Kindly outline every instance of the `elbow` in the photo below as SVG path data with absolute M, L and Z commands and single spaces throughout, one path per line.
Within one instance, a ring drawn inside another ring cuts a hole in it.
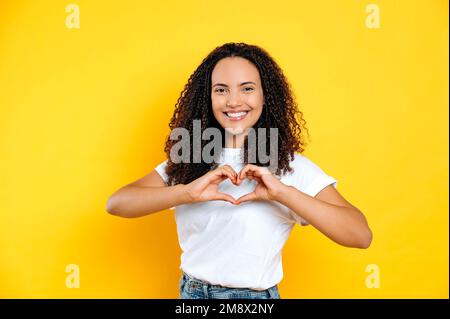
M 112 215 L 116 215 L 117 213 L 117 212 L 112 196 L 108 198 L 105 209 L 108 213 Z
M 115 216 L 124 217 L 120 212 L 120 210 L 118 207 L 117 200 L 115 196 L 113 195 L 108 198 L 105 209 L 108 213 Z
M 359 209 L 358 211 L 362 217 L 363 221 L 363 225 L 361 227 L 358 238 L 359 238 L 357 245 L 353 246 L 356 248 L 364 249 L 368 249 L 370 246 L 372 242 L 373 236 L 373 234 L 368 224 L 367 220 L 363 214 Z
M 348 229 L 344 240 L 339 241 L 335 241 L 345 247 L 353 248 L 366 249 L 370 247 L 372 242 L 373 235 L 371 230 L 364 216 L 360 213 L 363 218 L 362 224 L 360 221 L 358 226 L 353 225 Z
M 364 235 L 363 235 L 359 241 L 358 246 L 357 244 L 356 248 L 364 249 L 368 249 L 370 246 L 372 242 L 373 235 L 371 230 L 369 229 L 371 228 L 367 228 L 367 229 Z

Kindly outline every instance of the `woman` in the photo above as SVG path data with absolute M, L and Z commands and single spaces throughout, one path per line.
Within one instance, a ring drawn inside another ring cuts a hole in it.
M 176 104 L 174 114 L 169 125 L 172 131 L 180 127 L 188 133 L 188 151 L 184 161 L 173 160 L 180 152 L 172 152 L 179 141 L 169 137 L 164 148 L 168 158 L 147 175 L 115 192 L 108 200 L 107 211 L 112 214 L 128 218 L 142 216 L 174 207 L 179 241 L 182 251 L 181 259 L 180 298 L 234 298 L 279 299 L 278 284 L 283 276 L 281 254 L 284 245 L 295 224 L 311 225 L 338 244 L 349 247 L 368 248 L 372 239 L 372 233 L 363 214 L 338 193 L 335 180 L 302 154 L 305 144 L 302 134 L 306 131 L 302 114 L 298 110 L 288 83 L 281 69 L 264 49 L 243 43 L 227 43 L 213 50 L 203 61 L 191 76 Z M 194 120 L 200 120 L 201 129 L 214 128 L 221 133 L 219 154 L 214 161 L 206 161 L 198 150 L 204 150 L 208 139 L 194 140 Z M 276 166 L 269 170 L 267 161 L 256 155 L 262 146 L 271 150 L 270 159 L 276 161 Z M 251 129 L 277 129 L 263 135 L 250 135 Z M 257 144 L 249 142 L 256 136 Z

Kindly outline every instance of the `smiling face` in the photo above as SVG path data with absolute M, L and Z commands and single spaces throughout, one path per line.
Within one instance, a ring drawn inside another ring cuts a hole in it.
M 211 92 L 212 107 L 213 113 L 217 121 L 227 132 L 231 133 L 231 139 L 234 135 L 234 140 L 226 141 L 226 147 L 241 147 L 248 130 L 254 126 L 258 120 L 262 112 L 264 101 L 264 97 L 259 72 L 255 65 L 246 59 L 241 57 L 228 57 L 219 61 L 214 67 L 211 78 L 212 85 Z

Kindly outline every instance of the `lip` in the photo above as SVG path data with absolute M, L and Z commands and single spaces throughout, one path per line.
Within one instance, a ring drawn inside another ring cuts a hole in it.
M 225 118 L 230 121 L 238 121 L 243 120 L 247 116 L 250 111 L 251 110 L 242 110 L 236 111 L 232 110 L 234 111 L 223 112 Z M 247 113 L 243 115 L 238 117 L 230 117 L 225 113 L 242 113 L 240 112 L 245 112 Z

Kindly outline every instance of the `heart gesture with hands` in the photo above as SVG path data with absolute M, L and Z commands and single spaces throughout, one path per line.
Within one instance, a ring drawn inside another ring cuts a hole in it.
M 213 200 L 223 200 L 231 203 L 237 205 L 247 201 L 264 200 L 276 200 L 277 196 L 282 190 L 285 185 L 278 179 L 265 167 L 260 167 L 252 164 L 248 164 L 237 174 L 231 166 L 225 165 L 219 167 L 209 172 L 186 185 L 189 202 L 193 203 L 202 202 Z M 253 192 L 244 195 L 235 200 L 231 195 L 219 192 L 218 188 L 220 183 L 228 178 L 234 185 L 239 186 L 244 179 L 254 180 L 258 183 Z
M 238 176 L 238 185 L 246 178 L 250 180 L 254 180 L 258 183 L 253 192 L 244 195 L 237 199 L 237 205 L 248 201 L 267 200 L 276 200 L 278 195 L 286 185 L 284 184 L 271 173 L 267 167 L 262 167 L 251 164 L 247 164 L 240 172 Z
M 237 204 L 237 202 L 231 195 L 219 192 L 218 188 L 220 183 L 229 178 L 233 184 L 237 185 L 237 175 L 231 166 L 227 165 L 223 165 L 209 172 L 193 181 L 187 185 L 187 190 L 189 201 L 193 203 L 202 202 L 213 200 L 222 200 L 227 201 L 233 204 Z

